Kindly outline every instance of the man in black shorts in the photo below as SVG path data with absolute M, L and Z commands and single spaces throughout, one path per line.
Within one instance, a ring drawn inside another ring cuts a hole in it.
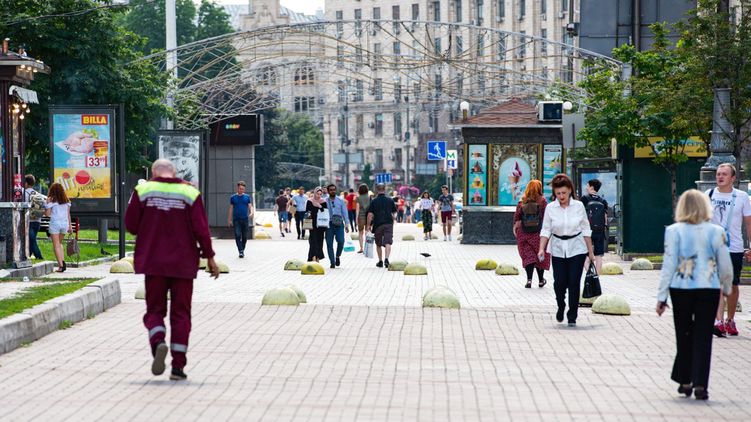
M 377 253 L 379 260 L 376 266 L 380 268 L 389 266 L 389 258 L 391 251 L 393 240 L 393 232 L 394 220 L 397 210 L 396 206 L 393 200 L 385 196 L 385 184 L 377 184 L 376 189 L 377 196 L 371 203 L 367 211 L 367 219 L 366 230 L 374 233 Z M 385 247 L 385 260 L 382 251 L 381 247 Z
M 580 198 L 584 206 L 590 221 L 590 226 L 592 231 L 591 238 L 595 260 L 595 266 L 598 274 L 600 274 L 604 255 L 607 249 L 608 239 L 609 238 L 607 216 L 608 204 L 606 200 L 598 194 L 602 184 L 598 179 L 593 179 L 588 182 L 586 187 L 587 193 Z M 588 258 L 585 262 L 585 271 L 589 266 Z

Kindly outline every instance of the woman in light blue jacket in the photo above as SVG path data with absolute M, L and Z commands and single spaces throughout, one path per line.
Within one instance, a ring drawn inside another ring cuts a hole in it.
M 712 211 L 708 196 L 694 188 L 683 193 L 679 199 L 675 213 L 675 222 L 665 230 L 665 248 L 656 311 L 659 316 L 665 311 L 669 294 L 674 309 L 673 313 L 676 335 L 677 351 L 671 376 L 679 385 L 678 392 L 690 397 L 693 392 L 697 400 L 706 400 L 712 348 L 712 329 L 720 293 L 726 296 L 731 293 L 733 271 L 724 231 L 722 227 L 710 223 Z

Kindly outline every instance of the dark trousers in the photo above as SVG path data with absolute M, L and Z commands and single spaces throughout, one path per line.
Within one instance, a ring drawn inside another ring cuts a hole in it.
M 350 229 L 354 232 L 358 231 L 357 230 L 357 215 L 356 210 L 348 210 L 348 216 L 350 224 Z
M 29 248 L 30 254 L 38 259 L 43 259 L 42 254 L 39 248 L 37 241 L 37 236 L 41 226 L 41 222 L 29 222 Z
M 345 229 L 343 225 L 339 227 L 331 227 L 326 230 L 326 238 L 327 250 L 329 259 L 333 265 L 337 257 L 340 257 L 343 251 L 345 234 Z M 334 253 L 334 239 L 336 239 L 337 244 L 336 253 Z
M 305 230 L 302 229 L 303 221 L 303 220 L 305 216 L 305 211 L 296 211 L 295 214 L 295 225 L 297 233 L 299 237 L 304 237 L 305 235 Z
M 677 351 L 671 376 L 672 380 L 682 384 L 691 384 L 707 388 L 710 368 L 713 334 L 713 326 L 719 300 L 720 289 L 675 289 L 671 288 L 670 293 L 673 309 L 673 313 L 676 335 Z
M 194 280 L 145 275 L 145 285 L 146 313 L 143 318 L 144 324 L 148 331 L 150 345 L 154 348 L 159 343 L 165 341 L 166 331 L 164 320 L 167 314 L 167 292 L 170 291 L 170 310 L 169 314 L 171 330 L 170 341 L 170 347 L 172 358 L 172 368 L 184 368 L 187 362 L 186 356 L 191 325 L 191 308 L 193 285 Z
M 581 254 L 575 256 L 566 258 L 552 257 L 552 265 L 554 281 L 554 289 L 558 308 L 565 308 L 566 298 L 566 294 L 568 290 L 568 297 L 569 309 L 567 313 L 568 322 L 576 322 L 578 314 L 578 307 L 580 291 L 580 282 L 583 270 L 583 267 L 587 254 Z
M 314 260 L 314 258 L 318 258 L 319 260 L 324 259 L 323 244 L 324 239 L 326 235 L 327 229 L 325 228 L 315 228 L 310 231 L 309 242 L 309 247 L 308 260 L 309 262 Z
M 249 223 L 248 219 L 235 218 L 233 220 L 234 234 L 236 242 L 237 247 L 239 252 L 244 252 L 245 247 L 247 242 Z

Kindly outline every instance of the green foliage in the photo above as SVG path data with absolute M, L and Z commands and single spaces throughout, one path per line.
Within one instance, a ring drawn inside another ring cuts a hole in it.
M 725 134 L 733 141 L 734 153 L 739 163 L 741 148 L 751 135 L 744 127 L 751 121 L 751 35 L 751 3 L 747 0 L 740 1 L 741 5 L 730 12 L 719 7 L 727 0 L 698 0 L 697 5 L 698 13 L 691 13 L 687 21 L 676 24 L 681 36 L 677 49 L 687 57 L 686 63 L 687 76 L 680 101 L 691 106 L 697 101 L 702 103 L 702 110 L 704 133 L 711 127 L 711 109 L 712 93 L 707 91 L 712 88 L 729 88 L 731 95 L 731 105 L 723 112 L 732 125 L 733 131 Z M 684 114 L 691 120 L 691 109 Z
M 79 242 L 80 252 L 78 259 L 81 262 L 99 258 L 103 258 L 110 256 L 117 255 L 119 251 L 119 246 L 115 243 L 101 244 L 89 242 Z M 43 257 L 47 260 L 54 261 L 55 259 L 52 242 L 46 238 L 40 237 L 38 240 L 38 244 Z M 126 251 L 133 251 L 133 244 L 126 244 Z M 76 261 L 76 257 L 66 257 L 66 262 L 72 262 Z M 101 253 L 102 248 L 103 249 L 112 255 L 105 255 Z M 37 263 L 39 260 L 34 259 Z
M 68 282 L 58 279 L 60 282 L 30 287 L 21 291 L 13 296 L 0 300 L 0 318 L 2 318 L 18 313 L 49 300 L 78 290 L 94 281 L 94 279 L 90 279 L 82 281 Z
M 673 203 L 676 199 L 676 170 L 678 165 L 687 161 L 684 140 L 695 134 L 692 124 L 676 123 L 677 118 L 685 109 L 675 97 L 687 77 L 684 65 L 685 54 L 670 48 L 667 36 L 668 30 L 665 24 L 657 23 L 650 27 L 654 35 L 654 41 L 651 50 L 638 51 L 631 45 L 623 45 L 613 50 L 613 58 L 633 66 L 633 76 L 624 81 L 613 67 L 604 63 L 596 63 L 589 75 L 580 85 L 589 93 L 586 124 L 580 135 L 594 148 L 609 146 L 611 138 L 628 147 L 651 147 L 655 155 L 654 162 L 662 166 L 671 174 Z M 664 139 L 658 149 L 649 141 L 649 137 L 660 137 Z
M 37 74 L 30 88 L 37 91 L 40 103 L 32 107 L 33 111 L 26 121 L 26 170 L 41 177 L 49 174 L 49 127 L 48 106 L 53 105 L 98 104 L 124 104 L 126 115 L 126 159 L 129 170 L 137 170 L 148 163 L 142 154 L 153 138 L 158 125 L 158 119 L 168 112 L 162 102 L 166 78 L 146 62 L 131 66 L 125 65 L 140 56 L 134 51 L 143 46 L 144 40 L 116 24 L 117 9 L 101 8 L 87 13 L 38 19 L 23 19 L 44 15 L 59 14 L 95 8 L 101 3 L 91 0 L 60 0 L 53 2 L 42 0 L 7 0 L 2 8 L 0 22 L 17 21 L 10 24 L 0 24 L 0 33 L 10 38 L 12 47 L 24 45 L 29 55 L 45 62 L 52 70 L 50 75 Z
M 366 163 L 363 168 L 363 170 L 361 176 L 361 183 L 363 183 L 368 184 L 372 191 L 371 180 L 370 178 L 373 176 L 372 170 L 372 166 L 370 163 Z
M 145 38 L 146 42 L 139 48 L 143 53 L 148 54 L 158 50 L 164 50 L 166 44 L 165 13 L 165 0 L 130 0 L 131 10 L 124 16 L 123 23 L 127 29 Z M 176 0 L 176 22 L 177 44 L 182 45 L 194 41 L 196 37 L 196 27 L 194 23 L 196 16 L 196 8 L 193 0 Z

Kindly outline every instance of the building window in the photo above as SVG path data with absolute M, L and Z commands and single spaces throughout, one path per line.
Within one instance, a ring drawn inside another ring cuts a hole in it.
M 374 43 L 373 46 L 373 68 L 374 70 L 380 67 L 381 63 L 381 55 L 382 57 L 381 44 L 379 43 Z
M 394 99 L 396 103 L 400 103 L 401 102 L 402 92 L 402 87 L 401 83 L 397 82 L 395 82 L 394 89 Z
M 270 67 L 264 67 L 258 71 L 257 78 L 259 84 L 266 86 L 276 85 L 276 73 L 274 69 Z
M 477 56 L 479 57 L 483 57 L 484 53 L 484 35 L 482 32 L 477 35 Z
M 375 136 L 378 137 L 382 137 L 383 135 L 383 114 L 381 113 L 376 113 L 375 116 Z
M 316 107 L 316 97 L 294 97 L 294 108 L 296 112 L 302 112 L 314 110 Z
M 358 114 L 355 116 L 356 128 L 356 139 L 360 139 L 364 137 L 364 118 L 363 114 Z
M 442 75 L 440 74 L 436 74 L 435 77 L 435 85 L 436 97 L 438 97 L 442 91 Z
M 436 22 L 440 22 L 441 18 L 440 13 L 440 1 L 434 1 L 433 4 L 433 21 Z
M 396 136 L 400 136 L 402 132 L 402 116 L 400 112 L 397 112 L 393 114 L 393 134 Z
M 525 34 L 526 36 L 526 31 L 521 31 L 520 34 L 521 34 L 519 38 L 519 46 L 518 53 L 520 58 L 524 58 L 526 55 L 526 48 L 527 40 Z
M 382 78 L 378 78 L 374 80 L 374 99 L 377 100 L 381 100 L 383 99 Z
M 504 35 L 500 35 L 499 33 L 498 48 L 498 60 L 501 61 L 505 61 L 506 51 L 506 36 Z
M 362 47 L 358 46 L 357 46 L 355 50 L 355 54 L 356 64 L 358 66 L 362 66 L 364 62 L 363 53 Z
M 397 63 L 399 62 L 401 53 L 401 43 L 397 41 L 396 41 L 392 43 L 393 57 L 392 67 L 397 67 Z
M 337 21 L 336 26 L 337 37 L 341 37 L 343 34 L 343 11 L 340 10 L 335 12 L 336 20 Z
M 434 40 L 435 54 L 438 56 L 442 55 L 441 40 L 440 38 L 437 38 Z
M 361 36 L 362 32 L 362 13 L 361 9 L 355 9 L 354 11 L 355 27 L 355 33 L 357 37 Z
M 568 0 L 561 0 L 561 12 L 565 12 L 564 13 L 568 11 Z
M 372 12 L 373 20 L 380 20 L 381 18 L 381 11 L 380 7 L 374 7 Z
M 392 6 L 392 12 L 393 28 L 393 32 L 398 34 L 400 31 L 400 6 L 398 5 L 394 5 L 396 6 Z
M 545 14 L 547 13 L 547 0 L 540 0 L 540 13 L 544 15 Z
M 430 131 L 434 133 L 438 132 L 439 121 L 439 117 L 438 110 L 434 108 L 430 110 L 429 121 L 430 119 Z
M 395 168 L 400 169 L 402 168 L 402 149 L 400 148 L 395 148 L 394 153 L 394 161 Z
M 505 0 L 498 0 L 498 17 L 500 18 L 504 18 L 505 16 Z
M 341 80 L 337 81 L 337 85 L 338 103 L 342 103 L 346 101 L 346 92 L 347 88 L 345 82 Z
M 355 87 L 355 97 L 353 101 L 358 102 L 359 102 L 363 101 L 364 91 L 364 85 L 362 80 L 356 80 Z
M 313 69 L 309 66 L 303 66 L 295 70 L 294 81 L 295 85 L 310 85 L 314 84 L 314 74 Z
M 411 5 L 412 14 L 411 15 L 412 20 L 415 21 L 419 20 L 419 4 L 415 3 Z
M 413 93 L 414 101 L 416 102 L 420 100 L 421 92 L 421 87 L 420 83 L 416 82 L 414 83 L 413 84 Z
M 543 40 L 541 44 L 540 51 L 543 54 L 547 54 L 547 29 L 543 28 L 541 30 L 541 37 Z
M 526 1 L 524 0 L 519 0 L 519 17 L 520 19 L 524 17 L 526 13 Z
M 337 67 L 342 67 L 343 65 L 344 51 L 344 47 L 340 45 L 337 45 Z
M 381 149 L 376 149 L 375 152 L 375 169 L 380 170 L 384 169 L 383 164 L 383 150 Z
M 477 80 L 478 88 L 480 94 L 484 93 L 486 88 L 486 81 L 484 72 L 480 72 L 477 76 Z
M 463 75 L 464 74 L 461 73 L 457 74 L 456 85 L 457 95 L 460 96 L 463 94 Z
M 463 51 L 463 40 L 462 36 L 458 35 L 456 37 L 456 56 L 458 57 L 462 55 Z
M 484 1 L 482 0 L 476 0 L 477 17 L 478 19 L 477 25 L 482 25 L 484 17 Z
M 455 22 L 461 22 L 462 20 L 462 0 L 454 0 L 455 8 Z

